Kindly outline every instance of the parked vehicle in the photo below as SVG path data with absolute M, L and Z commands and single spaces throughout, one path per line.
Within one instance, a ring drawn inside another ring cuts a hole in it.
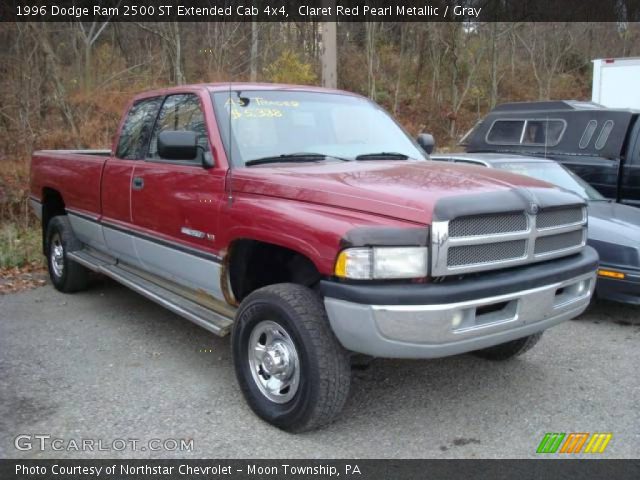
M 545 329 L 578 315 L 587 307 L 595 284 L 597 253 L 586 245 L 586 204 L 582 198 L 537 180 L 504 172 L 475 171 L 426 160 L 434 139 L 422 134 L 415 143 L 380 107 L 360 96 L 344 92 L 306 87 L 248 84 L 217 84 L 178 87 L 139 94 L 128 107 L 111 151 L 40 151 L 32 155 L 31 202 L 42 220 L 43 242 L 52 282 L 62 293 L 85 289 L 88 269 L 103 273 L 220 336 L 230 332 L 236 375 L 244 396 L 256 414 L 284 430 L 303 431 L 332 421 L 344 404 L 350 384 L 350 351 L 377 357 L 432 358 L 469 352 L 500 361 L 531 349 Z
M 592 101 L 609 108 L 628 109 L 633 109 L 640 110 L 640 92 L 637 87 L 637 83 L 640 76 L 640 58 L 637 57 L 633 58 L 610 58 L 593 60 L 593 68 Z
M 607 108 L 588 102 L 564 101 L 528 102 L 502 104 L 492 111 L 465 137 L 466 149 L 468 153 L 490 152 L 536 156 L 557 160 L 572 170 L 606 197 L 619 202 L 640 206 L 640 111 Z
M 484 166 L 529 176 L 551 183 L 580 195 L 588 202 L 588 243 L 599 253 L 600 263 L 596 288 L 596 295 L 600 298 L 632 304 L 640 305 L 640 209 L 611 202 L 602 196 L 593 188 L 566 168 L 555 161 L 523 156 L 485 153 L 470 154 L 460 153 L 432 155 L 433 160 Z

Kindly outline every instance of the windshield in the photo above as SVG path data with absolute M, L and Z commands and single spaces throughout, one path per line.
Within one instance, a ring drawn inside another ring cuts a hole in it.
M 603 196 L 592 187 L 580 178 L 558 163 L 550 162 L 517 162 L 507 163 L 494 163 L 495 168 L 507 170 L 515 173 L 532 177 L 558 186 L 578 194 L 583 198 L 587 200 L 606 200 Z
M 385 159 L 385 153 L 392 153 L 388 159 L 399 160 L 403 158 L 425 160 L 425 155 L 391 117 L 378 106 L 363 98 L 337 94 L 277 90 L 273 91 L 245 91 L 217 92 L 212 94 L 216 115 L 227 154 L 234 166 L 244 166 L 247 162 L 274 157 L 289 157 L 286 161 L 296 161 L 304 158 L 298 154 L 326 155 L 328 160 L 354 160 L 361 155 L 363 160 Z

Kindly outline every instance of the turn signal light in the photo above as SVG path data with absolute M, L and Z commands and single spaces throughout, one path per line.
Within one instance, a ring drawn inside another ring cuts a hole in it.
M 623 273 L 609 270 L 599 269 L 598 271 L 598 275 L 601 276 L 611 278 L 619 279 L 623 279 L 625 278 L 625 274 Z

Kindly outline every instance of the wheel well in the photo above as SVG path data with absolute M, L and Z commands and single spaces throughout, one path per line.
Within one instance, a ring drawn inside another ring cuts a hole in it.
M 42 205 L 42 239 L 43 251 L 46 256 L 46 233 L 50 220 L 56 216 L 66 214 L 64 202 L 62 197 L 58 191 L 50 188 L 43 188 Z
M 234 297 L 239 302 L 256 289 L 269 285 L 280 283 L 293 283 L 312 287 L 319 282 L 321 275 L 312 261 L 300 253 L 284 247 L 259 241 L 242 239 L 232 243 L 230 250 L 228 263 L 229 281 Z

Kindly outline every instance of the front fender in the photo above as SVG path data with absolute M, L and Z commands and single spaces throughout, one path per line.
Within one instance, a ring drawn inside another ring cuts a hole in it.
M 345 240 L 349 232 L 360 227 L 370 227 L 415 228 L 420 226 L 413 223 L 374 215 L 368 213 L 279 198 L 240 194 L 234 197 L 232 205 L 223 213 L 224 223 L 219 230 L 224 237 L 224 244 L 229 245 L 237 239 L 250 239 L 278 245 L 295 251 L 310 259 L 322 275 L 332 275 L 336 256 L 346 244 Z

